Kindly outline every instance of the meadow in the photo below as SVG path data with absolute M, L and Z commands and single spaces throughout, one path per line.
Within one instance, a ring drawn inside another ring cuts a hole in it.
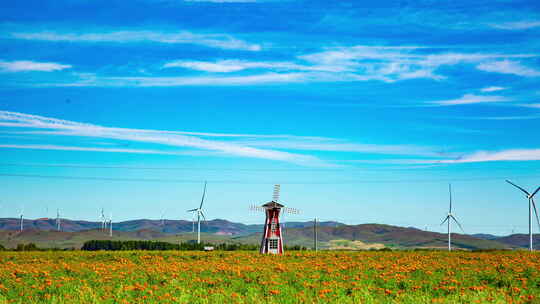
M 0 252 L 0 303 L 328 303 L 540 303 L 540 254 L 525 252 L 484 252 L 400 251 L 388 252 L 374 251 L 352 252 L 289 252 L 283 256 L 262 256 L 255 252 L 197 252 L 175 251 L 147 252 L 143 251 L 99 252 Z

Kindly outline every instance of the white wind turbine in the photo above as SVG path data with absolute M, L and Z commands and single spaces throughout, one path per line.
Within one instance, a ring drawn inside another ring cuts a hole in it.
M 441 224 L 441 225 L 447 222 L 448 242 L 448 251 L 451 251 L 451 220 L 454 220 L 455 222 L 463 232 L 465 232 L 464 231 L 461 225 L 457 220 L 452 213 L 452 197 L 451 184 L 449 184 L 449 199 L 450 197 L 449 204 L 449 211 L 446 217 Z
M 22 233 L 23 229 L 23 225 L 24 211 L 24 206 L 21 207 L 20 218 L 20 230 Z
M 101 217 L 100 215 L 101 223 L 101 229 L 102 231 L 106 231 L 106 227 L 107 223 L 106 218 L 104 214 L 104 210 L 105 209 L 101 208 Z
M 201 201 L 199 208 L 198 208 L 187 210 L 187 212 L 193 212 L 193 219 L 194 219 L 195 216 L 195 212 L 197 215 L 197 224 L 198 228 L 197 235 L 197 243 L 200 244 L 200 226 L 201 216 L 206 221 L 202 208 L 204 202 L 206 190 L 206 185 L 207 185 L 206 181 L 205 181 L 203 193 Z M 193 225 L 194 224 L 194 220 L 193 221 Z
M 539 187 L 531 194 L 527 191 L 521 187 L 515 184 L 508 180 L 505 181 L 507 182 L 525 193 L 529 203 L 529 251 L 533 251 L 533 245 L 532 224 L 532 209 L 535 209 L 534 210 L 539 228 L 540 228 L 540 222 L 534 199 L 535 194 L 539 192 L 540 191 L 540 187 Z
M 57 210 L 57 214 L 56 218 L 57 230 L 59 231 L 61 230 L 61 226 L 60 215 L 58 207 Z
M 112 237 L 112 230 L 113 232 L 112 227 L 112 212 L 110 213 L 109 222 L 109 236 Z

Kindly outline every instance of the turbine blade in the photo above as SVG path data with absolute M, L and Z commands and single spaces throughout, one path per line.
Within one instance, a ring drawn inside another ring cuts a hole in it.
M 461 225 L 453 215 L 449 216 L 455 221 L 463 233 L 465 233 L 465 232 L 462 226 Z
M 536 193 L 540 191 L 540 187 L 538 187 L 531 196 L 532 197 L 534 197 Z
M 449 218 L 449 216 L 447 216 L 440 225 L 444 224 Z
M 203 194 L 200 205 L 199 209 L 201 209 L 204 201 L 206 190 L 207 182 L 205 181 Z
M 526 196 L 530 196 L 530 193 L 524 189 L 508 180 L 505 181 L 519 189 L 525 193 L 528 195 Z
M 532 200 L 532 205 L 534 209 L 535 214 L 537 221 L 537 223 L 540 230 L 540 221 L 537 209 L 535 203 L 534 199 L 530 199 Z
M 452 211 L 452 197 L 451 184 L 449 184 L 449 201 L 450 199 L 449 204 L 449 213 L 453 212 Z
M 207 222 L 206 218 L 202 210 L 201 209 L 200 213 L 202 216 L 205 222 Z
M 187 212 L 193 212 L 198 210 L 196 207 L 195 209 L 191 209 L 186 211 Z

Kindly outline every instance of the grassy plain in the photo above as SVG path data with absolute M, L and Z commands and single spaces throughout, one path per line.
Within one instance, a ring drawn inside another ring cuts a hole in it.
M 262 256 L 255 252 L 182 252 L 176 251 L 154 252 L 133 251 L 115 252 L 0 252 L 0 303 L 328 303 L 493 303 L 540 303 L 540 254 L 524 252 L 491 252 L 485 253 L 461 252 L 289 252 L 284 256 Z

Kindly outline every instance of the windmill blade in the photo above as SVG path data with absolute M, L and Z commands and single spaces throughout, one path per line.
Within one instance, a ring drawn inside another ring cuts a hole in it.
M 450 215 L 450 216 L 457 224 L 463 233 L 465 233 L 465 232 L 462 226 L 461 225 L 453 215 Z
M 537 223 L 540 230 L 540 221 L 539 217 L 535 203 L 534 199 L 531 199 L 533 208 L 534 208 L 535 215 L 537 220 Z
M 452 197 L 451 184 L 449 184 L 449 213 L 453 212 L 452 211 Z
M 520 190 L 527 194 L 527 196 L 530 196 L 530 193 L 524 189 L 508 180 L 505 181 L 519 189 Z
M 207 184 L 206 180 L 204 186 L 203 194 L 200 205 L 199 209 L 201 209 L 205 198 L 206 189 L 207 185 Z
M 294 208 L 290 208 L 287 207 L 283 208 L 283 213 L 294 214 L 300 214 L 300 210 Z
M 192 209 L 185 211 L 188 212 L 193 212 L 199 210 L 198 208 L 194 208 L 196 209 Z
M 201 214 L 204 220 L 206 224 L 207 221 L 206 218 L 202 210 L 200 212 L 200 216 Z
M 440 225 L 443 225 L 449 218 L 449 216 L 447 216 Z
M 251 212 L 252 211 L 265 212 L 265 208 L 260 206 L 255 205 L 251 205 L 249 208 Z
M 536 193 L 540 191 L 540 187 L 538 187 L 531 196 L 531 198 L 535 196 Z
M 278 184 L 274 185 L 273 196 L 273 200 L 274 202 L 278 202 L 279 201 L 280 191 L 280 186 L 281 185 Z

